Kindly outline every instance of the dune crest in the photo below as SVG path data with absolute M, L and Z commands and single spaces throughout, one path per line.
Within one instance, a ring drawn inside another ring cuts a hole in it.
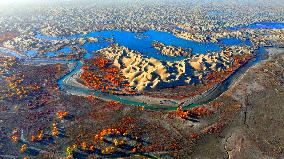
M 232 54 L 220 52 L 220 53 L 213 52 L 205 55 L 202 54 L 198 55 L 193 55 L 183 60 L 171 62 L 167 62 L 158 60 L 152 57 L 151 58 L 143 56 L 138 52 L 129 49 L 123 46 L 114 45 L 100 50 L 98 52 L 107 58 L 113 61 L 113 65 L 117 66 L 121 71 L 122 75 L 126 77 L 131 86 L 138 91 L 141 91 L 147 89 L 157 88 L 172 87 L 180 85 L 196 84 L 201 83 L 203 78 L 209 73 L 215 71 L 220 71 L 226 68 L 230 67 L 233 61 Z

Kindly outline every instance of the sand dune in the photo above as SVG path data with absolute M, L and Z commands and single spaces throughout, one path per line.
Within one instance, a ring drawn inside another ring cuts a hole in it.
M 198 55 L 193 55 L 188 58 L 184 60 L 172 62 L 168 62 L 160 61 L 154 58 L 143 57 L 139 52 L 134 51 L 122 46 L 118 46 L 112 47 L 105 48 L 99 51 L 97 51 L 113 61 L 113 65 L 117 66 L 121 71 L 121 73 L 125 76 L 132 87 L 139 91 L 152 88 L 171 86 L 180 85 L 193 84 L 200 83 L 202 78 L 209 72 L 220 70 L 224 68 L 229 67 L 232 61 L 231 57 L 223 53 L 209 53 L 205 55 L 202 54 Z

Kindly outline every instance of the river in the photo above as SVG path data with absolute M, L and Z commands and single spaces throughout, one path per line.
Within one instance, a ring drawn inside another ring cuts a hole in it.
M 124 104 L 138 106 L 143 106 L 147 109 L 155 110 L 159 109 L 166 110 L 175 110 L 179 104 L 187 108 L 212 101 L 218 97 L 224 92 L 248 69 L 252 66 L 265 59 L 265 47 L 260 47 L 256 50 L 254 58 L 238 69 L 230 76 L 225 80 L 203 94 L 181 101 L 160 99 L 160 103 L 166 101 L 166 105 L 155 105 L 151 99 L 145 101 L 135 100 L 137 96 L 122 96 L 111 94 L 100 92 L 102 91 L 88 89 L 75 84 L 70 84 L 71 78 L 79 72 L 82 66 L 82 60 L 72 60 L 41 58 L 34 58 L 37 52 L 31 51 L 26 52 L 26 55 L 1 47 L 0 46 L 0 51 L 6 55 L 17 57 L 21 61 L 27 64 L 32 64 L 36 65 L 40 64 L 61 63 L 75 63 L 75 67 L 69 73 L 65 75 L 58 81 L 58 85 L 61 90 L 72 94 L 81 95 L 92 95 L 105 100 L 117 101 Z M 151 30 L 141 33 L 135 33 L 124 31 L 112 30 L 110 31 L 105 31 L 91 32 L 87 34 L 77 35 L 66 37 L 50 37 L 39 34 L 35 36 L 40 39 L 49 40 L 61 40 L 77 38 L 99 37 L 100 41 L 101 42 L 95 43 L 86 42 L 82 47 L 88 51 L 84 56 L 84 58 L 91 58 L 93 52 L 108 46 L 114 43 L 118 43 L 118 44 L 140 52 L 147 57 L 153 57 L 159 60 L 166 61 L 172 61 L 181 60 L 185 57 L 170 57 L 162 54 L 152 47 L 152 41 L 159 41 L 167 45 L 179 46 L 186 48 L 190 48 L 193 50 L 192 54 L 205 53 L 209 51 L 220 51 L 220 45 L 213 43 L 201 43 L 193 41 L 181 39 L 168 32 L 160 32 Z M 245 28 L 263 29 L 264 28 L 284 28 L 284 24 L 280 23 L 256 23 L 249 26 L 243 26 L 232 28 L 230 29 L 235 30 Z M 239 39 L 221 39 L 221 45 L 250 45 L 249 40 L 243 41 Z M 59 51 L 66 53 L 70 52 L 70 48 L 66 47 Z M 114 42 L 105 41 L 105 38 L 113 38 Z M 52 52 L 50 54 L 55 55 L 59 52 Z

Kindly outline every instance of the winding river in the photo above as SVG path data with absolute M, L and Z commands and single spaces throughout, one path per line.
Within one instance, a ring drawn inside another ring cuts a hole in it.
M 246 63 L 238 69 L 226 79 L 220 83 L 215 85 L 215 86 L 204 93 L 196 96 L 192 98 L 189 98 L 183 101 L 167 100 L 168 105 L 156 105 L 152 104 L 151 99 L 144 102 L 140 102 L 131 96 L 130 97 L 126 96 L 110 94 L 101 92 L 101 91 L 85 88 L 79 87 L 78 83 L 74 83 L 70 81 L 72 76 L 76 75 L 80 71 L 82 64 L 81 60 L 76 61 L 76 65 L 74 69 L 63 77 L 58 81 L 58 85 L 59 85 L 61 90 L 67 91 L 69 93 L 76 95 L 82 95 L 86 96 L 89 95 L 93 95 L 102 99 L 106 100 L 110 100 L 117 101 L 124 104 L 138 106 L 143 106 L 147 109 L 154 110 L 175 110 L 181 104 L 185 109 L 202 104 L 208 103 L 212 101 L 218 97 L 224 92 L 228 90 L 231 85 L 236 81 L 251 67 L 255 65 L 263 60 L 267 59 L 265 47 L 259 47 L 255 52 L 255 57 Z M 160 99 L 160 101 L 164 101 L 164 99 Z
M 152 99 L 156 101 L 153 102 L 151 97 L 144 101 L 135 99 L 142 97 L 140 95 L 134 96 L 126 96 L 110 94 L 101 92 L 101 91 L 89 89 L 79 84 L 73 80 L 72 76 L 77 76 L 80 72 L 81 68 L 83 64 L 81 60 L 72 60 L 41 58 L 33 58 L 28 55 L 35 55 L 37 52 L 26 52 L 26 54 L 20 53 L 1 47 L 0 46 L 0 51 L 6 55 L 17 57 L 22 63 L 38 65 L 36 64 L 65 63 L 71 63 L 75 64 L 74 68 L 69 73 L 65 75 L 57 82 L 60 89 L 74 95 L 85 95 L 83 96 L 93 95 L 104 100 L 108 100 L 117 101 L 124 104 L 138 106 L 143 106 L 147 109 L 156 110 L 175 110 L 180 104 L 185 108 L 189 108 L 198 105 L 210 102 L 220 96 L 223 92 L 227 91 L 232 84 L 243 75 L 245 71 L 259 62 L 266 59 L 266 54 L 265 47 L 259 47 L 254 54 L 256 56 L 238 69 L 224 81 L 216 85 L 204 93 L 182 101 L 163 99 Z M 208 51 L 220 51 L 220 46 L 214 43 L 200 43 L 175 37 L 173 34 L 166 32 L 161 32 L 150 30 L 143 33 L 135 33 L 123 31 L 111 30 L 113 31 L 105 31 L 93 32 L 86 34 L 67 37 L 61 38 L 63 37 L 55 38 L 46 36 L 39 34 L 36 35 L 37 38 L 47 40 L 60 40 L 86 37 L 84 38 L 93 37 L 98 37 L 102 39 L 107 38 L 115 38 L 114 42 L 140 52 L 145 56 L 149 57 L 153 57 L 159 60 L 168 61 L 173 61 L 180 60 L 184 57 L 175 57 L 175 58 L 167 56 L 161 54 L 151 46 L 153 41 L 159 41 L 167 45 L 180 46 L 186 48 L 190 48 L 193 50 L 193 54 L 200 53 L 205 53 Z M 96 43 L 91 43 L 87 42 L 81 47 L 87 50 L 87 52 L 84 58 L 88 58 L 92 57 L 92 53 L 95 51 L 108 46 L 112 44 L 113 42 L 102 40 L 102 42 Z M 232 30 L 236 29 L 247 28 L 261 29 L 265 27 L 273 28 L 272 23 L 266 23 L 264 24 L 252 24 L 252 26 L 231 28 Z M 232 43 L 235 45 L 249 45 L 249 41 L 241 41 L 238 39 L 229 39 L 228 46 Z M 284 24 L 280 23 L 275 23 L 275 28 L 284 28 Z M 69 48 L 64 48 L 61 51 L 68 53 Z M 161 103 L 165 102 L 167 104 L 156 104 L 157 100 Z M 51 54 L 56 56 L 56 52 Z

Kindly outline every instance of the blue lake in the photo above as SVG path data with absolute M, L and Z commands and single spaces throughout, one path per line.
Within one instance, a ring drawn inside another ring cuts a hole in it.
M 27 51 L 25 52 L 26 54 L 27 55 L 31 57 L 35 57 L 37 54 L 37 52 L 32 50 Z
M 165 44 L 165 45 L 169 45 L 186 48 L 192 48 L 192 54 L 204 54 L 208 52 L 216 52 L 221 50 L 221 45 L 229 46 L 232 45 L 252 45 L 249 39 L 243 41 L 240 39 L 234 37 L 218 39 L 219 43 L 205 43 L 182 39 L 175 36 L 172 33 L 150 30 L 143 32 L 138 33 L 118 30 L 106 30 L 102 31 L 91 32 L 87 34 L 79 34 L 66 37 L 51 37 L 40 34 L 37 34 L 36 37 L 45 40 L 58 40 L 73 39 L 95 37 L 99 38 L 99 42 L 87 42 L 80 47 L 88 51 L 82 56 L 86 59 L 94 57 L 94 52 L 101 49 L 109 46 L 114 43 L 118 43 L 120 46 L 124 46 L 132 50 L 138 51 L 144 56 L 148 57 L 152 57 L 162 61 L 178 61 L 183 59 L 187 57 L 173 57 L 164 55 L 151 46 L 154 41 L 158 41 Z M 229 30 L 236 30 L 244 28 L 259 29 L 263 29 L 284 28 L 284 23 L 259 22 L 246 26 L 238 26 L 233 28 L 229 28 Z M 47 52 L 45 55 L 48 57 L 54 57 L 60 52 L 67 54 L 72 51 L 69 47 L 65 47 L 60 50 L 56 52 Z M 104 39 L 107 38 L 113 38 L 115 42 L 109 42 Z
M 228 30 L 232 30 L 247 29 L 280 29 L 284 28 L 284 23 L 276 22 L 256 22 L 258 23 L 254 23 L 246 26 L 238 26 L 230 28 L 228 28 Z
M 193 41 L 182 39 L 175 36 L 172 33 L 155 31 L 151 30 L 144 32 L 138 35 L 147 38 L 137 38 L 137 33 L 124 31 L 112 30 L 114 31 L 109 31 L 91 32 L 84 37 L 95 37 L 110 38 L 110 37 L 114 38 L 115 42 L 122 46 L 124 46 L 132 50 L 135 50 L 142 53 L 143 55 L 165 61 L 172 61 L 181 60 L 186 57 L 171 57 L 161 54 L 159 51 L 152 47 L 152 42 L 157 41 L 164 43 L 166 45 L 179 46 L 185 48 L 191 48 L 193 54 L 203 53 L 215 51 L 220 51 L 221 48 L 217 44 L 213 43 L 201 43 Z M 104 48 L 112 43 L 106 42 L 101 43 L 87 43 L 82 47 L 90 51 L 95 51 L 99 49 Z
M 56 55 L 56 53 L 54 52 L 46 52 L 45 55 L 47 57 L 55 57 Z
M 60 52 L 61 52 L 65 54 L 65 55 L 71 53 L 72 51 L 70 47 L 65 47 L 57 51 Z
M 186 57 L 170 57 L 162 54 L 157 50 L 152 47 L 152 43 L 155 41 L 161 42 L 167 45 L 177 46 L 185 48 L 191 48 L 193 54 L 203 54 L 207 52 L 220 51 L 221 49 L 219 45 L 214 43 L 202 43 L 189 40 L 182 39 L 175 36 L 171 33 L 166 32 L 162 32 L 151 30 L 141 33 L 137 33 L 124 31 L 115 30 L 105 31 L 91 32 L 85 35 L 79 35 L 67 37 L 63 38 L 62 36 L 57 38 L 45 36 L 40 34 L 35 37 L 46 40 L 60 40 L 76 38 L 85 37 L 85 38 L 92 37 L 99 37 L 100 42 L 94 43 L 87 42 L 81 47 L 87 50 L 88 53 L 83 57 L 88 58 L 92 57 L 91 51 L 92 52 L 96 51 L 111 45 L 113 42 L 108 42 L 102 39 L 109 38 L 114 38 L 114 43 L 118 43 L 120 46 L 124 46 L 132 50 L 135 50 L 142 53 L 144 56 L 156 58 L 156 59 L 166 61 L 175 61 L 184 59 Z M 50 57 L 55 56 L 55 53 L 49 52 L 45 54 Z M 138 38 L 142 36 L 144 38 Z M 66 51 L 65 49 L 60 51 Z
M 251 42 L 249 39 L 247 39 L 244 41 L 238 38 L 234 38 L 230 37 L 232 38 L 224 38 L 218 39 L 218 41 L 219 43 L 227 46 L 236 45 L 246 45 L 251 46 L 252 43 Z

